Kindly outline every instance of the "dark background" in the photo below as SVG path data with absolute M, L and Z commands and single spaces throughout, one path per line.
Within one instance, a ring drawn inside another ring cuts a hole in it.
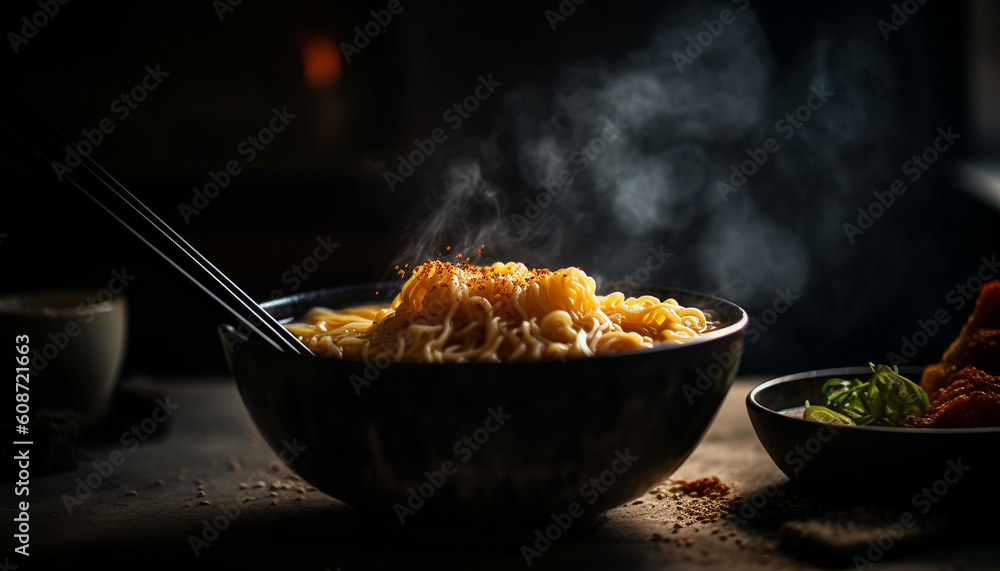
M 774 304 L 776 288 L 801 297 L 747 348 L 743 372 L 774 373 L 882 361 L 941 307 L 952 319 L 910 361 L 916 365 L 937 360 L 970 310 L 949 302 L 948 292 L 977 273 L 981 262 L 1000 251 L 1000 221 L 990 164 L 999 148 L 997 39 L 1000 18 L 989 2 L 930 2 L 884 40 L 876 21 L 892 18 L 893 2 L 753 2 L 745 13 L 732 3 L 622 2 L 586 1 L 552 31 L 544 12 L 557 2 L 426 3 L 403 1 L 404 8 L 349 64 L 325 46 L 349 40 L 386 2 L 244 2 L 219 18 L 212 3 L 68 3 L 14 54 L 8 40 L 2 48 L 4 81 L 73 139 L 113 114 L 110 104 L 156 64 L 170 74 L 91 155 L 255 298 L 265 299 L 275 288 L 292 293 L 281 275 L 310 254 L 318 236 L 342 244 L 301 286 L 301 290 L 391 278 L 396 262 L 418 263 L 446 245 L 488 244 L 484 261 L 500 258 L 554 266 L 576 265 L 609 281 L 621 281 L 658 246 L 673 255 L 648 281 L 712 292 L 737 302 L 755 317 Z M 1 158 L 0 293 L 68 286 L 101 289 L 122 266 L 137 277 L 127 290 L 131 330 L 125 374 L 178 375 L 225 372 L 214 308 L 73 188 L 27 160 L 4 138 Z M 528 238 L 519 238 L 508 223 L 541 188 L 533 169 L 549 141 L 560 156 L 596 135 L 603 119 L 622 112 L 630 119 L 625 143 L 599 158 Z M 774 122 L 804 102 L 812 85 L 832 88 L 836 95 L 739 191 L 722 202 L 715 182 L 773 131 Z M 382 173 L 442 123 L 442 112 L 472 94 L 479 76 L 491 74 L 503 85 L 408 179 L 391 193 Z M 951 126 L 962 138 L 852 245 L 842 229 L 901 173 L 902 163 L 932 143 L 936 129 Z M 177 208 L 238 154 L 237 144 L 266 125 L 272 109 L 285 107 L 298 117 L 188 225 Z M 670 56 L 728 7 L 738 18 L 681 73 Z M 41 10 L 36 2 L 4 2 L 2 31 L 21 33 L 21 19 Z M 454 164 L 480 164 L 471 192 L 454 180 Z M 333 58 L 333 69 L 310 80 L 305 62 Z

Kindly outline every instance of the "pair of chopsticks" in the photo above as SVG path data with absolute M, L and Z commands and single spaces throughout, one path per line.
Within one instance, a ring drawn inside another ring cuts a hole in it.
M 123 226 L 235 318 L 250 331 L 277 349 L 300 354 L 310 354 L 308 348 L 261 307 L 200 253 L 88 155 L 82 158 L 82 164 L 63 174 L 63 180 L 74 185 Z M 42 161 L 41 165 L 51 174 L 53 161 L 62 161 L 66 146 L 76 143 L 53 126 L 19 97 L 8 85 L 4 84 L 0 92 L 0 97 L 4 104 L 0 118 L 0 124 L 15 138 Z

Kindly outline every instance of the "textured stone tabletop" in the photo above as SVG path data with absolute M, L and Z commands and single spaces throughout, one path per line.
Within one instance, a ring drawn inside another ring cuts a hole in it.
M 10 569 L 59 568 L 85 561 L 99 568 L 242 565 L 249 568 L 308 569 L 424 568 L 429 569 L 527 569 L 520 545 L 534 541 L 530 531 L 516 545 L 491 538 L 399 537 L 370 526 L 358 511 L 311 488 L 291 473 L 256 433 L 232 382 L 224 379 L 194 379 L 151 384 L 169 399 L 170 419 L 162 424 L 147 423 L 148 435 L 142 431 L 83 448 L 77 470 L 31 479 L 31 559 L 12 553 L 12 517 L 4 517 L 4 552 Z M 598 527 L 556 541 L 531 562 L 531 568 L 642 569 L 855 568 L 869 561 L 881 569 L 988 569 L 1000 566 L 1000 544 L 962 534 L 914 534 L 873 551 L 867 540 L 881 535 L 849 534 L 851 519 L 891 523 L 896 514 L 874 515 L 863 506 L 824 506 L 796 493 L 758 443 L 743 404 L 748 391 L 762 379 L 738 379 L 704 440 L 679 470 L 655 491 L 611 511 Z M 679 482 L 715 476 L 729 488 L 723 496 L 692 496 L 677 492 Z M 5 485 L 2 493 L 4 514 L 14 514 L 13 485 Z M 825 549 L 838 542 L 836 559 Z

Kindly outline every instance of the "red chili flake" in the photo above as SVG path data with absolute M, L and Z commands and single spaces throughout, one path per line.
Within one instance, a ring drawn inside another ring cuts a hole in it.
M 729 487 L 723 483 L 716 477 L 709 477 L 691 481 L 677 480 L 676 485 L 686 494 L 694 493 L 698 496 L 706 496 L 713 493 L 720 495 L 725 495 L 728 491 Z

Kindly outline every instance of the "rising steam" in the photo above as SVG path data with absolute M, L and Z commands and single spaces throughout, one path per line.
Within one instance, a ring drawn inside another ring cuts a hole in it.
M 652 247 L 671 253 L 668 262 L 649 274 L 648 282 L 716 292 L 748 306 L 770 303 L 776 287 L 801 291 L 815 266 L 825 263 L 806 254 L 842 238 L 839 222 L 857 201 L 859 156 L 872 162 L 870 180 L 882 180 L 879 148 L 891 126 L 876 102 L 892 89 L 886 56 L 876 36 L 853 35 L 843 30 L 823 32 L 778 75 L 768 39 L 751 8 L 741 12 L 735 4 L 691 7 L 686 16 L 666 18 L 641 48 L 625 56 L 577 62 L 564 67 L 551 85 L 513 85 L 500 94 L 492 109 L 502 121 L 490 141 L 463 141 L 463 157 L 447 161 L 432 202 L 437 205 L 396 262 L 418 262 L 438 255 L 446 243 L 468 253 L 485 243 L 487 255 L 479 261 L 512 260 L 549 267 L 580 266 L 590 273 L 618 283 L 644 264 Z M 723 200 L 716 183 L 728 180 L 731 165 L 747 160 L 746 149 L 758 147 L 770 136 L 781 145 L 746 183 Z M 687 37 L 704 30 L 703 20 L 717 18 L 721 7 L 736 13 L 732 23 L 680 71 L 673 55 L 687 48 Z M 775 122 L 805 103 L 812 87 L 823 85 L 835 95 L 787 140 L 775 132 Z M 609 121 L 623 124 L 619 135 L 581 161 L 581 149 L 605 135 Z M 570 171 L 572 183 L 558 183 L 562 172 Z M 540 208 L 543 194 L 549 194 L 548 206 Z

